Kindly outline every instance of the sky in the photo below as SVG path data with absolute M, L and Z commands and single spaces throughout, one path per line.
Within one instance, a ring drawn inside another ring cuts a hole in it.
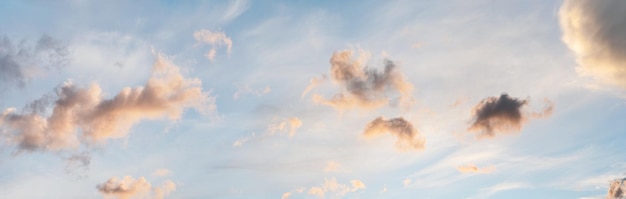
M 8 1 L 0 2 L 0 194 L 4 198 L 141 198 L 150 199 L 175 198 L 471 198 L 568 198 L 585 199 L 622 198 L 626 189 L 626 14 L 626 0 L 551 0 L 293 1 L 174 1 L 170 0 L 108 1 L 69 0 L 53 1 Z

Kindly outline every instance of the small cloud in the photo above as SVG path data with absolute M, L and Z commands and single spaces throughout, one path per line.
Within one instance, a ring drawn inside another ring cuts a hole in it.
M 342 50 L 334 53 L 330 60 L 331 65 L 330 74 L 331 80 L 340 87 L 341 91 L 329 99 L 317 94 L 313 94 L 313 102 L 331 106 L 340 111 L 357 108 L 364 109 L 374 109 L 389 104 L 391 99 L 387 94 L 393 92 L 398 93 L 400 104 L 409 106 L 412 102 L 411 94 L 414 88 L 398 70 L 397 64 L 393 61 L 386 59 L 384 62 L 384 68 L 382 71 L 366 66 L 366 63 L 369 59 L 370 53 L 361 50 L 358 57 L 353 56 L 354 52 L 351 50 Z M 310 84 L 303 93 L 303 96 L 320 83 L 321 79 L 313 79 Z
M 401 117 L 399 118 L 393 118 L 386 121 L 383 117 L 379 117 L 367 124 L 363 135 L 367 137 L 372 137 L 388 133 L 398 138 L 395 145 L 397 149 L 402 150 L 422 150 L 424 147 L 425 139 L 420 137 L 419 133 L 413 126 L 410 122 Z
M 239 147 L 243 145 L 243 144 L 247 142 L 252 138 L 256 136 L 255 132 L 254 134 L 253 132 L 252 135 L 243 137 L 240 138 L 233 143 L 233 147 Z
M 469 164 L 469 165 L 458 166 L 457 169 L 459 172 L 464 173 L 478 173 L 487 174 L 493 172 L 495 169 L 495 167 L 491 166 L 490 167 L 480 168 L 473 164 Z
M 305 89 L 301 95 L 301 99 L 302 98 L 312 90 L 317 87 L 321 84 L 325 82 L 327 79 L 326 75 L 322 75 L 321 77 L 315 77 L 311 79 L 309 84 Z
M 193 33 L 194 37 L 198 43 L 198 44 L 203 43 L 204 43 L 211 46 L 210 50 L 207 54 L 207 58 L 212 61 L 214 60 L 216 54 L 216 50 L 217 48 L 225 45 L 227 49 L 228 54 L 230 54 L 233 43 L 230 37 L 227 36 L 224 32 L 220 31 L 214 31 L 203 29 Z
M 325 179 L 323 186 L 316 187 L 316 186 L 309 188 L 308 194 L 316 196 L 320 198 L 324 198 L 329 194 L 333 197 L 343 197 L 346 193 L 355 192 L 358 190 L 367 188 L 366 186 L 362 181 L 358 180 L 351 180 L 350 183 L 352 185 L 342 184 L 337 182 L 336 178 L 329 179 Z
M 508 94 L 504 93 L 498 97 L 491 97 L 484 99 L 475 106 L 473 110 L 473 121 L 468 130 L 480 132 L 481 133 L 477 136 L 481 138 L 485 137 L 489 138 L 494 137 L 499 133 L 517 132 L 521 130 L 523 124 L 530 118 L 541 118 L 549 116 L 553 112 L 554 103 L 546 99 L 547 106 L 540 112 L 524 112 L 523 109 L 530 101 L 511 97 Z
M 273 123 L 272 123 L 267 127 L 267 131 L 269 135 L 274 135 L 279 132 L 288 132 L 289 136 L 291 137 L 295 135 L 295 131 L 302 126 L 302 122 L 299 118 L 295 117 L 293 117 L 279 122 Z
M 121 199 L 140 198 L 148 198 L 161 199 L 168 195 L 172 192 L 176 190 L 176 184 L 169 180 L 164 181 L 162 185 L 158 187 L 153 187 L 145 178 L 141 177 L 137 179 L 130 176 L 126 176 L 122 178 L 113 177 L 101 184 L 98 184 L 96 187 L 99 192 L 106 197 L 113 197 Z

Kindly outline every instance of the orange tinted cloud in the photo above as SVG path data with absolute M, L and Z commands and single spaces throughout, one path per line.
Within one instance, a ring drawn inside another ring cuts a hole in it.
M 144 198 L 161 199 L 168 195 L 172 192 L 176 190 L 176 184 L 169 180 L 164 181 L 161 186 L 153 187 L 145 178 L 141 177 L 137 179 L 130 176 L 126 176 L 122 178 L 113 177 L 103 183 L 96 186 L 97 190 L 104 196 L 107 198 L 116 198 L 123 199 L 140 198 Z
M 227 36 L 224 32 L 220 31 L 214 31 L 203 29 L 193 33 L 193 35 L 197 42 L 202 43 L 204 43 L 211 46 L 211 50 L 207 53 L 206 57 L 210 60 L 214 60 L 216 53 L 217 46 L 218 47 L 220 47 L 224 45 L 227 47 L 227 52 L 230 54 L 233 43 L 230 37 Z
M 388 133 L 398 138 L 395 144 L 396 148 L 402 150 L 420 150 L 424 148 L 425 140 L 424 138 L 420 137 L 419 132 L 413 126 L 410 122 L 401 117 L 399 118 L 393 118 L 386 121 L 383 117 L 379 117 L 367 124 L 364 132 L 364 136 L 368 137 L 372 137 Z
M 44 104 L 45 107 L 51 107 L 53 113 L 47 114 L 33 110 L 22 113 L 17 113 L 14 108 L 7 109 L 0 116 L 0 127 L 9 130 L 10 134 L 9 139 L 18 146 L 18 150 L 32 151 L 74 149 L 81 145 L 88 145 L 102 143 L 109 139 L 122 138 L 128 135 L 132 126 L 142 120 L 151 119 L 162 119 L 179 120 L 184 110 L 191 108 L 206 114 L 214 112 L 216 108 L 214 98 L 204 91 L 199 79 L 185 77 L 180 73 L 180 68 L 171 63 L 165 56 L 158 54 L 152 70 L 152 75 L 144 86 L 131 88 L 127 87 L 111 98 L 105 98 L 100 86 L 94 83 L 87 87 L 79 87 L 68 81 L 57 89 L 54 96 L 43 96 L 51 100 L 37 100 L 32 103 L 55 102 L 51 104 Z
M 329 98 L 323 96 L 318 94 L 313 95 L 313 102 L 331 106 L 339 110 L 346 110 L 358 108 L 363 109 L 374 109 L 389 104 L 390 98 L 386 93 L 393 92 L 399 93 L 400 100 L 400 104 L 405 105 L 409 105 L 412 100 L 411 94 L 413 90 L 413 87 L 398 70 L 397 64 L 390 60 L 384 60 L 384 68 L 382 71 L 366 66 L 369 57 L 367 52 L 360 52 L 359 57 L 354 57 L 352 50 L 335 51 L 330 60 L 331 65 L 330 74 L 331 80 L 340 87 L 340 92 Z M 303 96 L 322 81 L 314 78 L 304 92 Z

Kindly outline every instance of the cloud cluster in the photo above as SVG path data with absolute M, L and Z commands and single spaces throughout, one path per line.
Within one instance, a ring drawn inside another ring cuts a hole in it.
M 23 40 L 19 42 L 12 41 L 5 36 L 0 39 L 0 83 L 5 83 L 8 85 L 14 85 L 20 87 L 24 87 L 27 81 L 40 71 L 43 68 L 57 68 L 66 66 L 70 61 L 70 52 L 67 47 L 59 41 L 47 35 L 42 35 L 35 45 L 30 44 L 30 42 Z
M 396 148 L 400 150 L 423 150 L 425 143 L 425 139 L 420 136 L 418 131 L 413 126 L 410 122 L 401 117 L 392 119 L 386 120 L 382 117 L 378 117 L 369 123 L 367 125 L 364 132 L 364 136 L 369 137 L 376 136 L 388 133 L 398 138 L 395 144 Z
M 480 133 L 477 137 L 493 137 L 500 133 L 517 132 L 521 130 L 523 124 L 530 118 L 540 118 L 550 116 L 553 110 L 554 104 L 546 99 L 547 106 L 540 112 L 525 112 L 523 109 L 530 101 L 511 97 L 508 94 L 504 93 L 497 97 L 489 97 L 479 102 L 473 109 L 472 117 L 473 117 L 471 126 L 467 129 L 470 131 L 476 131 Z
M 200 43 L 201 42 L 210 45 L 211 47 L 210 51 L 206 55 L 209 60 L 214 60 L 216 53 L 216 48 L 226 45 L 227 51 L 230 54 L 233 43 L 230 37 L 227 36 L 224 32 L 220 31 L 214 31 L 203 29 L 198 31 L 193 34 L 196 41 Z
M 620 0 L 566 0 L 562 5 L 559 12 L 560 23 L 563 34 L 562 39 L 577 56 L 577 61 L 579 65 L 578 73 L 587 76 L 591 76 L 603 82 L 626 88 L 626 40 L 624 40 L 626 33 L 626 1 Z
M 306 193 L 310 195 L 316 196 L 320 198 L 326 198 L 328 195 L 332 198 L 341 198 L 346 194 L 351 192 L 355 192 L 359 190 L 366 189 L 366 185 L 362 181 L 358 180 L 351 180 L 349 184 L 342 184 L 337 182 L 336 178 L 332 178 L 330 179 L 325 179 L 324 184 L 320 186 L 316 186 L 310 187 Z M 281 199 L 286 199 L 295 193 L 302 193 L 306 190 L 303 188 L 297 190 L 283 193 Z
M 381 72 L 375 68 L 367 67 L 366 63 L 369 59 L 369 54 L 361 51 L 359 57 L 354 57 L 352 50 L 335 51 L 330 60 L 331 67 L 330 72 L 331 80 L 341 88 L 341 92 L 328 99 L 318 94 L 312 95 L 315 102 L 331 106 L 339 110 L 345 110 L 357 108 L 366 109 L 371 109 L 380 107 L 389 104 L 391 99 L 387 94 L 390 92 L 397 92 L 399 95 L 399 104 L 408 105 L 413 101 L 411 95 L 413 87 L 398 70 L 397 64 L 390 60 L 384 60 L 384 68 Z M 312 88 L 320 83 L 321 79 L 313 79 L 303 94 L 309 92 Z
M 473 164 L 468 164 L 470 165 L 465 165 L 459 166 L 458 165 L 457 170 L 462 173 L 480 173 L 485 174 L 493 172 L 496 169 L 492 166 L 488 167 L 480 168 Z
M 192 108 L 202 113 L 212 113 L 215 109 L 215 102 L 213 97 L 203 90 L 199 79 L 184 77 L 180 72 L 180 68 L 169 62 L 165 56 L 159 54 L 153 68 L 152 75 L 144 86 L 132 88 L 127 87 L 113 97 L 106 99 L 98 85 L 94 83 L 88 87 L 79 87 L 68 81 L 58 88 L 52 97 L 54 99 L 38 100 L 31 103 L 32 110 L 19 113 L 13 108 L 7 109 L 0 114 L 0 129 L 6 132 L 5 136 L 13 144 L 17 145 L 19 151 L 54 151 L 66 149 L 75 149 L 82 144 L 87 146 L 104 142 L 109 139 L 122 138 L 128 134 L 132 126 L 142 120 L 149 119 L 162 119 L 179 120 L 185 109 Z M 51 114 L 44 113 L 48 108 L 52 110 Z M 43 99 L 51 97 L 46 95 Z
M 618 179 L 614 180 L 610 183 L 609 191 L 608 189 L 607 199 L 621 199 L 625 198 L 624 193 L 624 192 L 626 189 L 626 183 L 625 185 L 626 178 L 622 179 Z
M 176 184 L 170 180 L 164 181 L 161 186 L 157 187 L 153 187 L 145 178 L 141 177 L 137 179 L 130 176 L 126 176 L 120 179 L 116 177 L 111 178 L 105 182 L 96 186 L 97 190 L 104 196 L 107 198 L 130 199 L 133 198 L 142 198 L 161 199 L 168 195 L 172 192 L 176 190 Z

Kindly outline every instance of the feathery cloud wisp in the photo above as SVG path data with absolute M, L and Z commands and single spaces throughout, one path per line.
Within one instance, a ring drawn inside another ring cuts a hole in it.
M 470 165 L 465 165 L 459 166 L 458 165 L 457 170 L 462 173 L 480 173 L 485 174 L 493 172 L 495 169 L 493 166 L 481 168 L 473 164 L 468 164 Z

